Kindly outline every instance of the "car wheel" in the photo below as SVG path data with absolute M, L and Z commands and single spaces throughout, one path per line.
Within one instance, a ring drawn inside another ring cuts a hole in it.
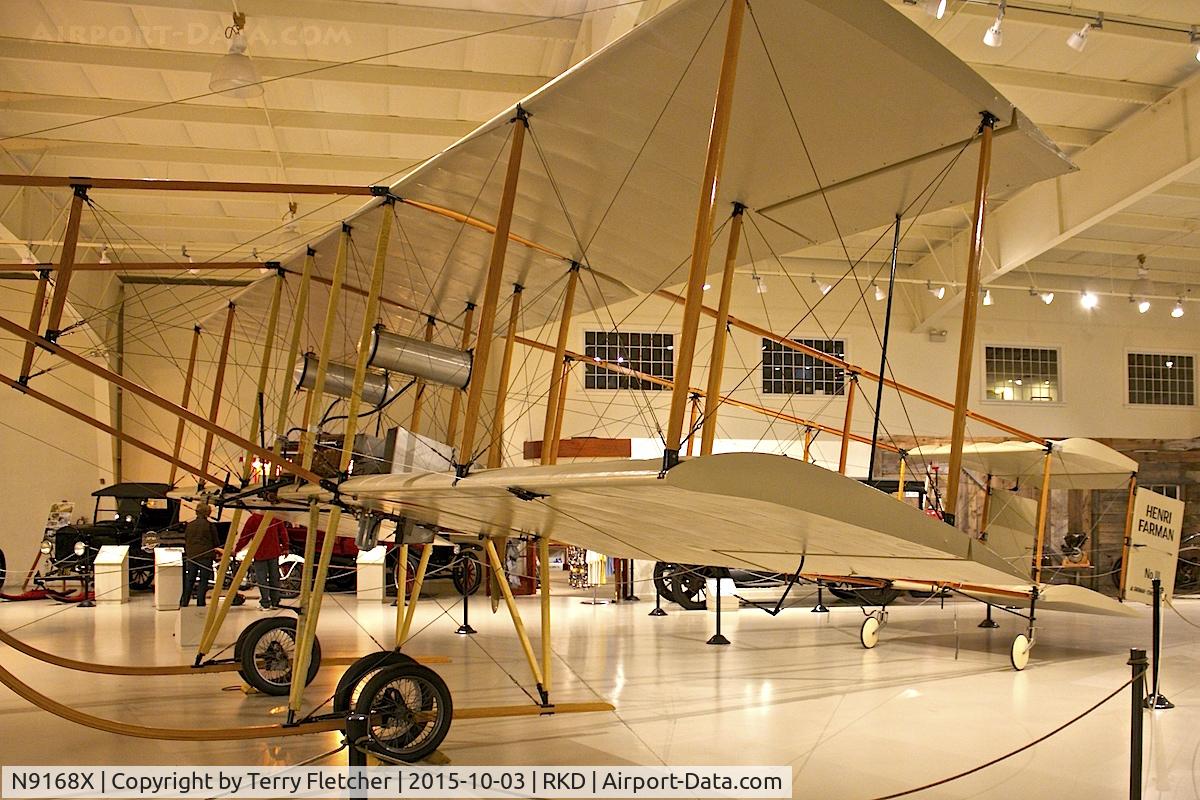
M 672 573 L 668 582 L 671 590 L 671 599 L 686 610 L 700 610 L 706 608 L 706 598 L 707 580 L 704 568 L 692 565 L 677 565 L 676 571 Z

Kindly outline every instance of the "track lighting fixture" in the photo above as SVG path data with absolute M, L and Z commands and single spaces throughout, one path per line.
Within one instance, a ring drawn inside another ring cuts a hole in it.
M 823 296 L 828 294 L 833 289 L 832 285 L 824 281 L 818 282 L 813 273 L 810 277 L 811 283 L 819 288 L 819 290 Z
M 926 283 L 926 289 L 935 299 L 940 300 L 944 298 L 946 291 L 946 286 L 936 286 L 932 285 L 931 281 L 927 280 Z
M 1088 310 L 1094 309 L 1098 306 L 1099 302 L 1098 296 L 1090 291 L 1085 290 L 1080 297 L 1080 303 L 1082 307 Z
M 984 306 L 990 306 L 994 304 L 994 301 L 990 289 L 985 289 L 982 302 Z
M 1055 297 L 1055 293 L 1051 291 L 1045 291 L 1038 294 L 1041 300 L 1044 304 L 1049 305 L 1053 302 Z
M 1103 13 L 1097 15 L 1096 21 L 1090 21 L 1086 23 L 1078 30 L 1069 35 L 1066 41 L 1067 46 L 1076 51 L 1081 52 L 1085 49 L 1090 31 L 1093 29 L 1102 29 L 1103 25 Z
M 283 224 L 284 230 L 290 233 L 299 233 L 299 224 L 297 219 L 298 203 L 293 201 L 288 203 L 288 210 L 283 217 Z
M 938 20 L 943 18 L 947 9 L 948 0 L 904 0 L 904 4 L 917 6 L 928 15 Z
M 211 74 L 209 85 L 211 91 L 242 99 L 256 97 L 263 94 L 260 75 L 247 53 L 247 45 L 244 33 L 246 18 L 244 13 L 234 11 L 233 24 L 226 29 L 225 34 L 230 43 L 228 52 L 218 61 Z
M 1003 40 L 1002 26 L 1006 10 L 1006 0 L 1000 0 L 997 15 L 992 25 L 988 28 L 983 37 L 983 43 L 990 47 L 1001 47 Z
M 1181 318 L 1184 314 L 1184 308 L 1181 296 L 1177 301 L 1171 312 L 1172 318 Z
M 874 282 L 872 282 L 874 290 L 874 299 L 877 301 L 882 301 L 886 298 L 887 294 L 885 290 L 880 286 Z
M 186 259 L 189 264 L 193 264 L 194 260 L 188 251 L 186 245 L 181 245 L 181 256 Z M 200 271 L 194 266 L 189 266 L 188 272 L 191 274 L 196 274 Z
M 1149 271 L 1146 265 L 1146 254 L 1138 254 L 1137 259 L 1138 263 L 1137 278 L 1132 287 L 1130 297 L 1130 303 L 1137 302 L 1137 309 L 1140 314 L 1147 313 L 1151 306 L 1149 297 L 1153 292 L 1153 286 L 1148 277 Z
M 1191 28 L 1189 41 L 1194 45 L 1196 45 L 1195 56 L 1196 60 L 1200 62 L 1200 27 L 1196 26 L 1192 26 Z
M 108 245 L 102 245 L 101 250 L 99 261 L 100 264 L 110 264 L 111 260 L 108 254 L 109 249 Z
M 28 242 L 24 248 L 24 252 L 21 257 L 21 261 L 22 265 L 33 265 L 38 263 L 32 248 L 33 247 L 32 242 Z
M 761 295 L 767 293 L 767 286 L 762 276 L 755 273 L 751 276 L 755 284 L 755 293 Z

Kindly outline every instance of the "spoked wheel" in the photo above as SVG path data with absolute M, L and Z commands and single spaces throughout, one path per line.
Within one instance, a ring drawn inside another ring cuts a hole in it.
M 152 590 L 154 585 L 154 571 L 152 565 L 139 563 L 135 566 L 131 566 L 129 570 L 129 586 L 132 591 L 140 592 L 144 592 Z
M 452 580 L 455 588 L 460 595 L 472 595 L 476 593 L 482 583 L 483 569 L 482 563 L 475 548 L 460 550 L 452 570 Z
M 707 584 L 706 575 L 702 572 L 700 567 L 689 565 L 676 565 L 675 570 L 669 574 L 667 582 L 671 592 L 671 599 L 686 610 L 698 610 L 706 608 L 706 594 Z
M 238 657 L 240 664 L 239 675 L 251 686 L 266 695 L 282 696 L 288 694 L 296 655 L 296 622 L 295 618 L 276 617 L 255 621 L 244 632 Z M 321 655 L 319 641 L 314 638 L 305 684 L 311 683 L 319 670 Z
M 656 562 L 653 572 L 653 584 L 657 594 L 661 598 L 668 601 L 673 600 L 670 582 L 673 571 L 677 569 L 678 565 L 670 562 Z
M 453 711 L 450 693 L 444 682 L 432 669 L 413 663 L 402 663 L 377 671 L 362 688 L 354 708 L 357 712 L 370 715 L 367 748 L 381 757 L 409 763 L 427 757 L 441 744 L 449 730 Z
M 1200 591 L 1200 548 L 1189 548 L 1180 551 L 1178 558 L 1174 588 L 1174 594 L 1191 594 Z
M 1029 661 L 1032 644 L 1029 638 L 1024 634 L 1018 634 L 1013 641 L 1010 652 L 1010 662 L 1014 670 L 1021 671 L 1026 667 Z
M 902 594 L 897 590 L 884 587 L 858 587 L 845 584 L 831 583 L 825 586 L 829 591 L 841 600 L 863 606 L 886 606 L 894 602 Z
M 860 642 L 865 649 L 872 649 L 877 645 L 879 638 L 879 632 L 883 623 L 879 616 L 875 615 L 871 615 L 865 619 L 860 629 Z
M 351 664 L 339 680 L 332 702 L 334 712 L 338 714 L 348 713 L 355 705 L 367 681 L 379 670 L 400 664 L 416 663 L 411 657 L 399 651 L 380 651 L 364 656 Z

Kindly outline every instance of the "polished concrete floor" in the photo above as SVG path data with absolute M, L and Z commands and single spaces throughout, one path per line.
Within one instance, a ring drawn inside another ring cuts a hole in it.
M 584 596 L 561 592 L 554 601 L 554 700 L 613 702 L 617 712 L 455 723 L 441 750 L 455 764 L 653 765 L 758 764 L 791 766 L 796 797 L 870 798 L 937 781 L 1019 747 L 1082 712 L 1128 679 L 1128 648 L 1150 646 L 1149 613 L 1130 621 L 1052 613 L 1042 615 L 1031 665 L 1021 674 L 1010 670 L 1007 650 L 1023 622 L 1001 613 L 999 630 L 979 630 L 980 607 L 968 602 L 906 601 L 894 606 L 878 647 L 867 652 L 857 642 L 862 613 L 854 607 L 832 605 L 830 614 L 810 614 L 811 596 L 773 618 L 749 606 L 723 616 L 730 647 L 706 646 L 715 615 L 668 606 L 667 618 L 650 618 L 651 602 L 588 605 Z M 76 673 L 45 665 L 0 646 L 0 663 L 47 695 L 98 716 L 154 726 L 230 726 L 272 722 L 279 699 L 237 692 L 236 675 L 130 678 Z M 294 764 L 337 746 L 336 734 L 246 743 L 181 743 L 127 739 L 98 732 L 55 718 L 0 688 L 0 764 Z M 960 780 L 917 795 L 929 798 L 1127 798 L 1129 691 L 1034 749 Z M 175 613 L 155 611 L 147 595 L 126 605 L 84 609 L 44 601 L 0 604 L 0 626 L 37 647 L 75 658 L 114 663 L 185 663 L 192 657 L 174 643 Z M 483 598 L 470 605 L 474 637 L 455 636 L 462 607 L 440 580 L 433 596 L 421 601 L 409 653 L 447 655 L 454 661 L 436 667 L 453 691 L 456 707 L 527 703 L 528 670 L 504 609 L 494 616 Z M 1147 798 L 1200 799 L 1200 632 L 1171 611 L 1166 612 L 1163 690 L 1177 708 L 1147 715 L 1145 787 Z M 326 655 L 367 653 L 391 635 L 394 609 L 333 595 L 323 605 L 319 635 Z M 305 697 L 314 707 L 331 694 L 339 669 L 323 669 Z M 1200 600 L 1176 600 L 1178 612 L 1200 625 Z M 231 617 L 230 632 L 260 615 L 250 604 Z M 519 601 L 531 631 L 537 631 L 537 599 Z

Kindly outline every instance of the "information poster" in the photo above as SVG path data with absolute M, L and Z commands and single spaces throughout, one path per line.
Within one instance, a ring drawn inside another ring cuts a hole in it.
M 1152 580 L 1160 578 L 1165 598 L 1170 598 L 1174 584 L 1185 503 L 1143 488 L 1136 490 L 1129 536 L 1129 542 L 1123 598 L 1151 604 L 1154 598 Z

